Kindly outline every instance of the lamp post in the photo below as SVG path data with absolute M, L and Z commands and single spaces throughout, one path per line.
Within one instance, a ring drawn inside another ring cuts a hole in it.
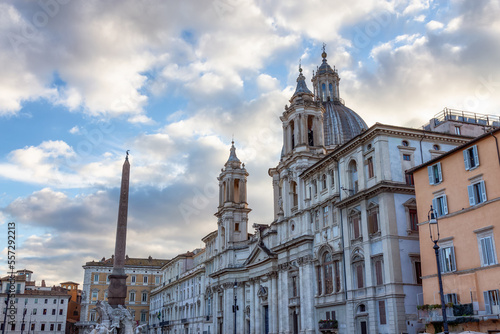
M 237 305 L 237 280 L 236 282 L 235 280 L 233 289 L 234 299 L 233 311 L 234 313 L 234 334 L 236 334 L 237 333 L 236 328 L 236 314 L 238 306 Z
M 435 211 L 431 204 L 431 208 L 428 214 L 429 228 L 431 240 L 434 244 L 433 248 L 435 251 L 437 266 L 437 271 L 439 286 L 441 303 L 443 322 L 443 333 L 448 334 L 449 333 L 446 313 L 446 309 L 444 299 L 443 288 L 441 274 L 441 269 L 439 257 L 439 248 L 438 244 L 439 238 L 439 228 L 436 209 Z

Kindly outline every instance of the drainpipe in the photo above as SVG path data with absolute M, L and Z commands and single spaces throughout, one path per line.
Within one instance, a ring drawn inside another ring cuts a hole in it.
M 344 238 L 343 219 L 342 214 L 342 210 L 340 210 L 340 219 L 342 238 L 341 236 L 342 243 L 342 247 L 343 267 L 343 273 L 344 271 L 343 279 L 344 283 L 345 299 L 347 303 L 347 297 L 348 297 L 347 293 L 346 276 L 346 264 L 345 251 Z M 342 197 L 341 187 L 341 183 L 340 172 L 339 162 L 337 160 L 337 172 L 338 178 L 339 196 Z M 342 198 L 339 199 L 342 200 Z
M 421 156 L 421 163 L 422 165 L 424 161 L 423 160 L 422 142 L 425 137 L 425 130 L 423 130 L 423 134 L 422 138 L 421 138 L 419 143 Z
M 498 160 L 499 162 L 499 166 L 500 164 L 500 152 L 499 148 L 498 139 L 493 133 L 494 132 L 490 132 L 491 136 L 492 136 L 495 138 L 497 153 Z

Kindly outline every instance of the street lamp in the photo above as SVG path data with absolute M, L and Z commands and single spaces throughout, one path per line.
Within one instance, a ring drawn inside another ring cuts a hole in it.
M 441 303 L 443 322 L 443 333 L 448 334 L 449 333 L 444 298 L 442 281 L 441 274 L 441 269 L 439 257 L 439 248 L 438 243 L 440 234 L 439 233 L 439 228 L 436 210 L 431 206 L 429 213 L 428 211 L 428 216 L 430 236 L 431 240 L 434 244 L 433 248 L 435 251 L 437 267 L 437 271 L 439 286 Z
M 233 289 L 234 299 L 233 311 L 234 313 L 234 334 L 236 334 L 236 313 L 238 308 L 237 303 L 237 281 L 235 280 Z

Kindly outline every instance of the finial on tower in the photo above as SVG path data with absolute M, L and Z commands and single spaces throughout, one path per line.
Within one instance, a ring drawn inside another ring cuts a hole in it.
M 302 73 L 301 63 L 301 59 L 299 59 L 299 72 Z
M 322 50 L 323 50 L 322 54 L 322 58 L 325 59 L 326 59 L 327 55 L 326 50 L 326 45 L 327 44 L 323 43 Z
M 128 160 L 129 152 L 131 150 L 126 150 L 126 160 Z

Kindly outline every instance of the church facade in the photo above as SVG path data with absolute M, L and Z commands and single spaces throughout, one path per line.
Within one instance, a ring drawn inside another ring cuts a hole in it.
M 152 290 L 149 323 L 149 333 L 250 333 L 254 334 L 369 333 L 417 333 L 424 328 L 417 320 L 417 304 L 422 302 L 421 271 L 415 196 L 412 179 L 405 171 L 470 140 L 462 134 L 408 128 L 377 123 L 369 128 L 359 115 L 347 107 L 340 97 L 339 74 L 327 63 L 327 54 L 323 51 L 321 64 L 313 74 L 311 91 L 300 68 L 295 92 L 280 118 L 283 126 L 283 150 L 277 166 L 269 169 L 274 195 L 274 220 L 268 224 L 251 224 L 255 231 L 249 234 L 249 207 L 246 188 L 248 173 L 238 157 L 233 142 L 228 160 L 219 176 L 219 204 L 217 208 L 217 229 L 203 238 L 205 248 L 193 265 L 167 277 L 167 271 L 175 267 L 165 264 L 162 286 Z M 187 288 L 187 277 L 196 288 L 181 299 L 176 291 Z

